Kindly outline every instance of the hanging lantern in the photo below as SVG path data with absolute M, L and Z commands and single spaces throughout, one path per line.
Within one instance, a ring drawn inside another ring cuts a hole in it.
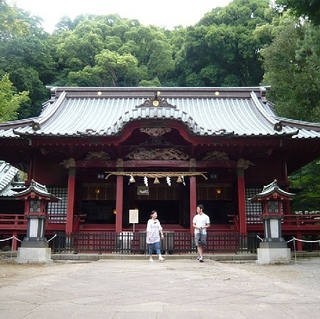
M 100 193 L 100 188 L 97 187 L 95 190 L 96 198 L 97 201 Z
M 134 175 L 131 175 L 129 181 L 129 183 L 135 183 L 136 182 L 133 176 Z
M 154 184 L 160 184 L 160 182 L 158 178 L 156 177 L 154 180 Z

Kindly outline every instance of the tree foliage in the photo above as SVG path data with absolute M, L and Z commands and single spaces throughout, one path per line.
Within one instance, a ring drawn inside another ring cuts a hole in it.
M 292 210 L 304 210 L 308 211 L 319 210 L 320 204 L 320 185 L 319 181 L 320 171 L 320 162 L 317 160 L 305 166 L 290 176 L 291 189 L 292 188 L 297 190 L 297 195 L 294 199 L 292 205 Z
M 318 97 L 318 93 L 320 89 L 320 33 L 318 29 L 306 22 L 301 23 L 299 19 L 292 17 L 289 13 L 285 13 L 279 20 L 278 25 L 275 25 L 273 32 L 274 38 L 272 44 L 262 50 L 261 54 L 264 59 L 264 69 L 265 67 L 264 80 L 265 84 L 271 85 L 270 97 L 275 103 L 278 114 L 283 116 L 300 120 L 311 121 L 320 121 L 320 102 Z
M 55 70 L 55 64 L 51 56 L 50 49 L 48 46 L 48 35 L 43 30 L 40 19 L 36 17 L 32 17 L 26 12 L 14 6 L 11 7 L 1 0 L 0 5 L 0 26 L 1 30 L 0 43 L 0 74 L 8 74 L 10 80 L 17 91 L 28 91 L 31 99 L 21 104 L 19 112 L 19 118 L 34 116 L 40 113 L 42 102 L 48 98 L 48 92 L 44 86 L 53 79 Z
M 309 20 L 315 25 L 320 25 L 320 2 L 316 0 L 276 0 L 277 4 L 279 5 L 281 9 L 286 9 L 284 10 L 290 9 L 294 12 L 296 16 L 301 17 L 302 17 Z
M 8 74 L 4 74 L 0 79 L 0 122 L 3 122 L 18 119 L 18 111 L 21 104 L 29 100 L 28 92 L 24 91 L 25 92 L 16 93 L 12 83 L 9 79 Z
M 309 22 L 304 21 L 292 14 L 289 9 L 282 14 L 274 19 L 272 31 L 268 29 L 267 32 L 271 32 L 273 40 L 271 44 L 263 49 L 261 53 L 264 63 L 264 84 L 271 85 L 269 97 L 275 104 L 277 113 L 282 116 L 299 120 L 320 122 L 320 105 L 318 94 L 320 87 L 320 29 Z M 292 202 L 292 210 L 318 210 L 320 198 L 320 188 L 319 159 L 303 167 L 289 177 L 291 187 L 297 190 L 297 195 Z
M 263 74 L 259 54 L 260 49 L 271 42 L 271 38 L 258 38 L 254 32 L 257 27 L 265 24 L 269 24 L 272 20 L 273 10 L 269 5 L 269 1 L 263 0 L 252 0 L 248 1 L 240 0 L 236 0 L 224 8 L 216 8 L 207 14 L 194 26 L 187 29 L 184 45 L 178 55 L 180 57 L 177 61 L 177 69 L 179 73 L 185 75 L 184 80 L 180 74 L 180 81 L 179 85 L 196 86 L 242 86 L 259 85 L 262 79 Z
M 215 9 L 206 15 L 194 26 L 189 28 L 177 27 L 173 30 L 168 30 L 154 26 L 144 26 L 137 20 L 123 19 L 118 14 L 102 15 L 81 15 L 72 20 L 66 16 L 62 18 L 52 35 L 44 33 L 38 18 L 29 16 L 26 12 L 16 7 L 11 7 L 0 1 L 1 16 L 11 23 L 0 24 L 6 35 L 0 42 L 0 70 L 9 74 L 10 79 L 18 91 L 28 90 L 31 98 L 30 102 L 22 106 L 19 115 L 25 117 L 37 115 L 48 96 L 47 86 L 148 86 L 157 84 L 157 86 L 240 86 L 259 85 L 262 79 L 263 71 L 259 57 L 259 50 L 270 42 L 269 34 L 254 33 L 257 28 L 270 23 L 275 10 L 268 6 L 268 0 L 235 0 L 226 7 Z
M 59 68 L 63 70 L 61 76 L 57 79 L 56 84 L 61 85 L 69 84 L 74 85 L 79 85 L 86 82 L 96 85 L 121 86 L 134 86 L 139 85 L 140 80 L 145 80 L 149 81 L 157 77 L 165 82 L 169 73 L 174 69 L 173 53 L 164 30 L 151 26 L 143 26 L 136 20 L 121 19 L 118 15 L 96 16 L 89 15 L 82 17 L 74 28 L 64 32 L 60 31 L 59 36 L 57 36 L 56 55 L 58 59 Z M 110 62 L 106 64 L 107 69 L 103 71 L 102 58 L 105 64 L 108 58 Z M 90 79 L 84 80 L 81 75 L 89 74 Z M 106 75 L 106 70 L 110 70 L 110 74 Z M 109 68 L 112 60 L 113 67 Z
M 0 0 L 0 41 L 10 38 L 15 35 L 24 35 L 28 34 L 29 30 L 30 22 L 33 18 L 14 7 L 9 6 L 4 0 Z

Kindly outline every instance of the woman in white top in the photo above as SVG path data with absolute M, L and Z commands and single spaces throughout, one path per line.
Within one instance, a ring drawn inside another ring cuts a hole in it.
M 153 262 L 152 254 L 155 249 L 160 261 L 164 261 L 166 259 L 162 257 L 160 247 L 160 235 L 162 240 L 164 237 L 163 233 L 163 229 L 161 225 L 159 220 L 157 218 L 157 213 L 154 209 L 151 213 L 150 218 L 147 223 L 147 227 L 146 231 L 147 231 L 146 241 L 148 245 L 149 251 L 149 262 Z

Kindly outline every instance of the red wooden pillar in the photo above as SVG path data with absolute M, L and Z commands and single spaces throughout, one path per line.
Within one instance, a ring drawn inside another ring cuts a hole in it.
M 302 241 L 299 241 L 302 239 L 302 235 L 300 231 L 298 232 L 297 233 L 297 239 L 301 239 L 299 240 L 297 240 L 295 244 L 296 246 L 296 251 L 302 251 Z
M 30 184 L 32 179 L 35 179 L 35 163 L 36 159 L 35 158 L 35 154 L 33 154 L 32 159 L 30 162 L 28 169 L 28 171 L 26 183 L 29 184 Z
M 239 221 L 240 225 L 239 226 L 239 230 L 240 234 L 247 234 L 246 215 L 245 193 L 245 184 L 244 173 L 244 169 L 243 167 L 239 167 L 237 168 L 238 182 L 238 197 L 239 217 Z
M 193 217 L 195 216 L 196 212 L 197 201 L 196 186 L 196 178 L 195 176 L 191 176 L 190 179 L 190 233 L 193 233 Z
M 116 198 L 116 233 L 120 233 L 122 230 L 123 209 L 123 176 L 117 176 Z
M 16 238 L 18 237 L 17 231 L 13 231 L 13 232 L 12 236 L 15 237 L 15 238 L 12 238 L 12 251 L 16 251 L 18 248 L 18 242 Z
M 68 187 L 68 198 L 67 207 L 66 226 L 66 233 L 69 234 L 73 232 L 74 211 L 75 191 L 75 183 L 76 169 L 75 167 L 71 167 L 69 168 Z

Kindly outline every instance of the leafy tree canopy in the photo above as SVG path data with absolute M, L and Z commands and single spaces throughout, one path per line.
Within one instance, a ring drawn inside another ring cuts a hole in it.
M 299 17 L 307 18 L 309 20 L 315 25 L 320 25 L 320 2 L 317 0 L 277 0 L 276 3 L 280 6 L 280 10 L 286 10 L 290 9 Z
M 30 14 L 14 6 L 10 6 L 4 1 L 0 1 L 0 73 L 7 74 L 15 89 L 20 92 L 25 91 L 29 91 L 30 100 L 23 102 L 19 111 L 19 118 L 34 116 L 38 115 L 41 109 L 42 104 L 48 97 L 48 93 L 44 86 L 52 81 L 55 70 L 55 64 L 52 59 L 48 45 L 48 34 L 43 31 L 40 18 L 30 16 Z
M 318 97 L 318 93 L 320 89 L 320 33 L 318 29 L 306 22 L 302 23 L 299 19 L 292 17 L 288 11 L 278 21 L 274 26 L 273 33 L 274 38 L 272 44 L 262 49 L 261 54 L 264 59 L 264 65 L 265 70 L 263 84 L 272 85 L 269 98 L 276 104 L 277 113 L 282 116 L 299 120 L 312 121 L 320 121 L 320 102 Z
M 244 86 L 259 85 L 262 79 L 263 74 L 259 54 L 260 49 L 271 42 L 271 37 L 263 33 L 263 37 L 259 38 L 259 33 L 255 33 L 256 28 L 271 23 L 275 10 L 269 6 L 269 1 L 265 0 L 235 0 L 227 6 L 223 8 L 215 8 L 204 16 L 195 26 L 187 28 L 184 44 L 181 49 L 177 54 L 176 65 L 177 70 L 180 75 L 179 81 L 181 86 Z
M 290 176 L 291 188 L 296 189 L 297 193 L 293 200 L 292 205 L 292 210 L 307 210 L 305 211 L 319 210 L 320 204 L 320 185 L 319 181 L 320 171 L 320 162 L 317 160 L 305 166 Z
M 4 74 L 0 79 L 0 122 L 3 122 L 18 119 L 18 114 L 19 108 L 21 104 L 29 100 L 28 92 L 24 91 L 25 92 L 16 93 L 12 83 L 9 79 L 8 74 Z

